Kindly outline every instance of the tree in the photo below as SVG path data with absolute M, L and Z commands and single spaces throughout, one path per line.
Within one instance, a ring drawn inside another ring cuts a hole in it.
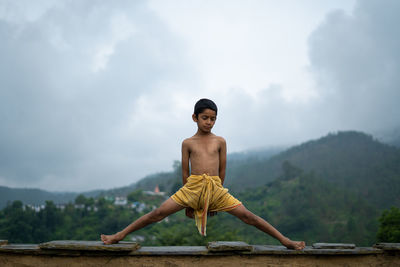
M 139 189 L 136 190 L 128 194 L 127 199 L 132 202 L 134 202 L 141 201 L 143 198 L 143 190 Z
M 299 168 L 291 164 L 289 161 L 285 160 L 282 164 L 282 168 L 284 173 L 283 175 L 283 179 L 285 180 L 289 180 L 294 178 L 302 174 L 303 171 Z
M 379 220 L 380 223 L 377 236 L 378 240 L 382 242 L 389 242 L 396 243 L 400 242 L 400 209 L 396 207 L 391 207 L 391 209 L 389 210 L 385 210 Z
M 78 195 L 75 199 L 75 204 L 78 204 L 85 205 L 87 201 L 86 197 L 82 194 Z
M 173 173 L 174 177 L 172 181 L 172 186 L 171 186 L 169 194 L 172 195 L 182 187 L 182 166 L 180 161 L 175 160 L 173 163 Z

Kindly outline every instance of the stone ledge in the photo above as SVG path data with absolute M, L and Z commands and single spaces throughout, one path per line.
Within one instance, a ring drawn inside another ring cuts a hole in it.
M 376 248 L 384 250 L 388 250 L 393 251 L 393 250 L 398 251 L 400 251 L 400 243 L 378 243 L 373 246 L 375 248 Z
M 64 240 L 58 240 L 56 241 L 52 241 L 40 244 L 39 245 L 40 249 L 49 250 L 66 250 L 89 251 L 107 251 L 126 252 L 130 252 L 138 249 L 141 246 L 135 242 L 120 242 L 117 244 L 108 245 L 104 245 L 104 243 L 100 241 L 86 241 Z
M 254 250 L 249 254 L 253 254 L 288 255 L 368 255 L 368 254 L 372 255 L 381 254 L 385 252 L 383 250 L 369 247 L 357 247 L 354 249 L 316 249 L 312 247 L 308 246 L 304 249 L 300 251 L 290 250 L 283 246 L 254 245 Z
M 217 252 L 210 247 L 200 246 L 171 246 L 149 247 L 141 247 L 136 243 L 124 242 L 119 244 L 109 245 L 105 245 L 98 241 L 53 241 L 37 245 L 35 244 L 7 244 L 0 246 L 0 254 L 14 254 L 37 255 L 70 256 L 82 256 L 80 255 L 91 256 L 101 255 L 108 256 L 114 255 L 137 256 L 192 256 L 201 255 L 205 256 L 226 255 L 317 255 L 372 255 L 383 254 L 390 248 L 390 253 L 396 253 L 400 252 L 398 244 L 380 243 L 372 247 L 356 247 L 352 249 L 330 248 L 315 248 L 308 246 L 303 250 L 300 251 L 290 250 L 282 246 L 258 245 L 249 245 L 245 243 L 229 242 L 218 241 L 212 244 L 219 245 L 220 250 Z M 230 247 L 225 245 L 232 245 Z
M 314 243 L 312 246 L 313 248 L 318 249 L 354 249 L 356 248 L 355 244 L 336 243 Z
M 214 242 L 209 242 L 207 246 L 208 251 L 213 252 L 229 252 L 227 251 L 234 252 L 247 251 L 251 251 L 253 250 L 253 246 L 241 241 L 212 241 Z

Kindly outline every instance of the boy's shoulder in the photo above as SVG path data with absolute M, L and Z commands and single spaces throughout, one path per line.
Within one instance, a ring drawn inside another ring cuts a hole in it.
M 187 138 L 183 140 L 182 144 L 187 145 L 198 142 L 200 139 L 200 137 L 195 135 L 194 136 Z M 225 139 L 221 136 L 218 136 L 214 134 L 212 134 L 212 135 L 207 138 L 209 138 L 217 141 L 222 143 L 226 143 Z

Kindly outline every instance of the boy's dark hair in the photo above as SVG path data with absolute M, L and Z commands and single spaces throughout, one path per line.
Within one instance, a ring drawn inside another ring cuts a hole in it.
M 194 113 L 198 118 L 198 114 L 203 112 L 206 109 L 210 109 L 216 112 L 217 115 L 217 110 L 218 110 L 216 105 L 213 101 L 209 99 L 203 98 L 196 102 L 194 109 Z

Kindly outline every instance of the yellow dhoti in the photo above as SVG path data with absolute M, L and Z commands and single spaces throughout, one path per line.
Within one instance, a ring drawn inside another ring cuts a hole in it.
M 242 204 L 241 202 L 227 192 L 229 191 L 222 186 L 220 178 L 217 176 L 210 176 L 206 174 L 202 175 L 192 175 L 187 178 L 187 183 L 174 194 L 170 197 L 178 204 L 185 207 L 190 207 L 194 209 L 195 220 L 200 234 L 204 236 L 206 235 L 207 213 L 217 211 L 229 211 Z

